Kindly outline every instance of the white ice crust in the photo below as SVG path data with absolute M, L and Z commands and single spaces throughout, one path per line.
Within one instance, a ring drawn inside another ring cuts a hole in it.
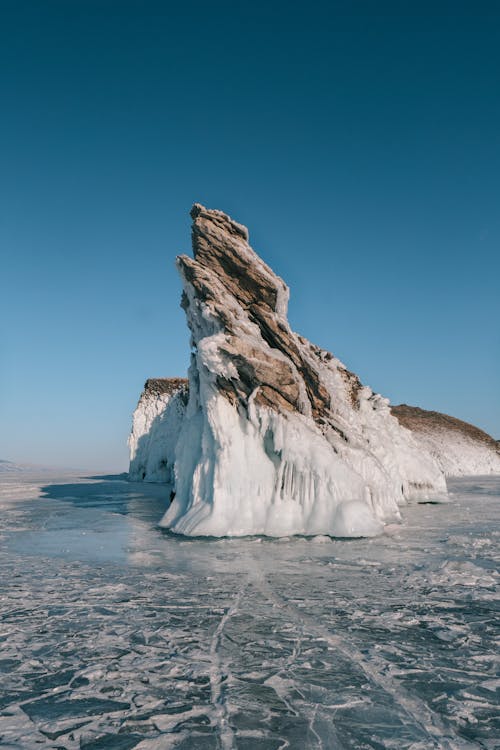
M 174 477 L 175 447 L 185 411 L 185 405 L 181 393 L 149 393 L 145 391 L 141 396 L 133 415 L 132 430 L 128 439 L 130 455 L 129 477 L 130 481 L 141 481 L 173 483 Z
M 311 421 L 298 414 L 284 416 L 254 404 L 247 419 L 243 418 L 210 382 L 209 373 L 204 369 L 204 381 L 200 388 L 200 403 L 191 398 L 175 451 L 176 496 L 160 525 L 185 535 L 232 536 L 259 534 L 274 536 L 327 534 L 344 537 L 374 536 L 382 531 L 384 522 L 399 520 L 399 505 L 413 495 L 438 494 L 446 491 L 444 479 L 427 454 L 421 455 L 420 466 L 414 455 L 420 456 L 408 433 L 408 444 L 392 445 L 390 434 L 385 445 L 379 444 L 376 455 L 366 455 L 362 450 L 348 449 L 340 456 Z M 425 488 L 413 486 L 415 476 Z M 396 449 L 402 467 L 397 469 Z
M 422 449 L 428 451 L 446 476 L 486 475 L 500 473 L 500 455 L 494 451 L 491 447 L 455 430 L 431 429 L 425 429 L 425 424 L 420 431 L 414 433 L 415 438 Z

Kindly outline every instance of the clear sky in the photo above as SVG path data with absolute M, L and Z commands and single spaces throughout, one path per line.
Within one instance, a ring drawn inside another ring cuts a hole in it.
M 294 329 L 336 354 L 368 384 L 393 400 L 447 412 L 500 436 L 500 10 L 498 3 L 275 2 L 176 3 L 141 0 L 2 0 L 0 14 L 0 307 L 0 458 L 104 470 L 125 470 L 131 414 L 146 377 L 185 375 L 188 358 L 188 333 L 179 303 L 180 285 L 174 265 L 175 254 L 190 251 L 189 209 L 194 200 L 225 211 L 249 227 L 253 246 L 291 286 L 290 318 Z

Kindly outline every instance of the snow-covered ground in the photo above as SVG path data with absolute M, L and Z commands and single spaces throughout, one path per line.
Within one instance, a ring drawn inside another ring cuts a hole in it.
M 92 478 L 4 472 L 1 479 L 0 598 L 0 746 L 4 749 L 60 748 L 90 750 L 240 748 L 244 750 L 413 748 L 499 748 L 498 699 L 498 591 L 500 477 L 452 480 L 450 505 L 411 505 L 403 510 L 403 525 L 388 526 L 382 536 L 361 540 L 333 540 L 328 537 L 299 538 L 185 539 L 158 528 L 166 503 L 164 485 L 129 483 L 118 477 Z

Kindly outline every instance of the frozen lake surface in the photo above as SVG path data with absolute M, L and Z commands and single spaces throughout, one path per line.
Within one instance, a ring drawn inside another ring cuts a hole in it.
M 1 475 L 0 576 L 0 748 L 139 750 L 238 748 L 242 750 L 376 748 L 427 750 L 431 748 L 500 748 L 499 697 L 499 524 L 500 478 L 483 477 L 451 481 L 452 504 L 405 508 L 403 524 L 372 540 L 288 539 L 186 540 L 162 531 L 156 526 L 165 509 L 165 487 L 130 483 L 119 477 L 36 476 L 22 473 Z

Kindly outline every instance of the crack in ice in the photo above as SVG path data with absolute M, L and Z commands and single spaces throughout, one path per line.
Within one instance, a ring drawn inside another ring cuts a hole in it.
M 419 697 L 409 695 L 400 684 L 395 684 L 393 679 L 388 675 L 383 675 L 383 669 L 386 665 L 382 663 L 380 659 L 373 658 L 372 663 L 368 662 L 360 651 L 344 636 L 334 635 L 316 621 L 294 606 L 290 604 L 273 590 L 263 573 L 254 577 L 254 582 L 266 598 L 280 609 L 286 611 L 295 623 L 302 626 L 337 650 L 347 659 L 358 666 L 365 674 L 370 679 L 392 697 L 395 702 L 420 729 L 437 744 L 434 746 L 440 750 L 454 750 L 455 746 L 449 739 L 449 735 L 443 722 Z
M 245 583 L 235 596 L 233 603 L 224 614 L 218 624 L 211 639 L 210 648 L 211 667 L 210 672 L 211 702 L 214 708 L 219 731 L 219 739 L 222 750 L 232 750 L 235 746 L 234 733 L 228 721 L 228 712 L 226 702 L 222 694 L 222 682 L 223 678 L 222 661 L 220 654 L 220 650 L 221 640 L 227 623 L 238 611 L 240 606 L 241 600 L 249 583 Z

